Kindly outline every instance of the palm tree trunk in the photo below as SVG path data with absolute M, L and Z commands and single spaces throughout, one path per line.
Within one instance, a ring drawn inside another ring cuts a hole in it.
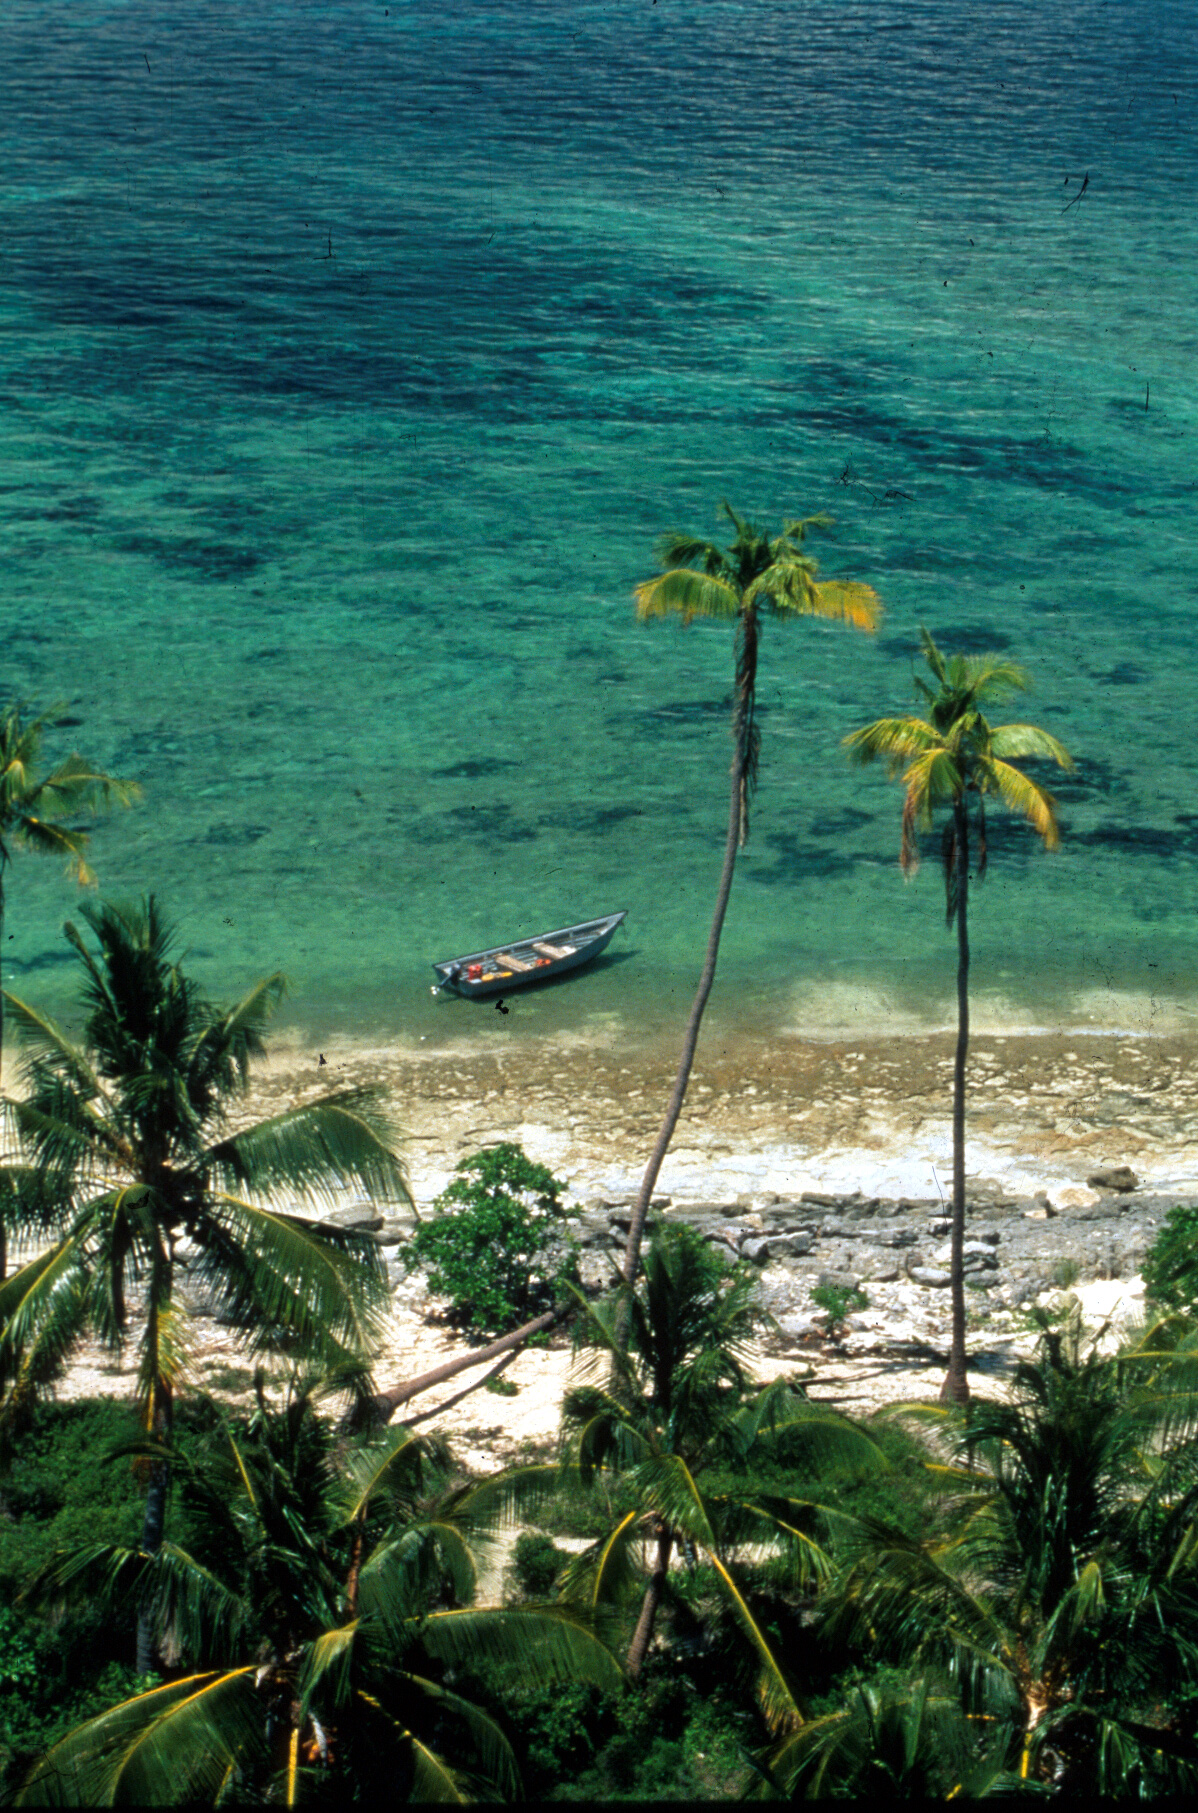
M 653 1572 L 647 1585 L 638 1621 L 627 1658 L 627 1672 L 632 1681 L 638 1678 L 651 1642 L 657 1612 L 663 1592 L 668 1571 L 672 1544 L 672 1532 L 668 1526 L 658 1523 L 657 1553 Z
M 536 1334 L 547 1331 L 573 1313 L 574 1305 L 563 1305 L 536 1318 L 510 1333 L 483 1347 L 458 1356 L 377 1395 L 372 1401 L 374 1411 L 381 1422 L 387 1423 L 399 1407 L 416 1395 L 496 1356 L 515 1350 L 526 1343 Z
M 958 940 L 958 970 L 957 974 L 958 1026 L 954 1071 L 953 1120 L 953 1197 L 950 1258 L 951 1336 L 949 1367 L 940 1392 L 941 1399 L 965 1406 L 970 1401 L 965 1340 L 965 1313 L 963 1251 L 965 1219 L 965 1112 L 966 1066 L 969 1037 L 968 979 L 970 958 L 967 916 L 969 862 L 968 817 L 964 793 L 954 807 L 956 842 L 955 855 L 956 917 Z
M 728 829 L 722 870 L 708 941 L 705 962 L 688 1021 L 674 1087 L 634 1206 L 626 1244 L 623 1275 L 628 1284 L 635 1283 L 648 1208 L 664 1159 L 682 1111 L 698 1041 L 702 1018 L 714 981 L 722 930 L 731 891 L 742 825 L 745 766 L 740 746 L 732 769 Z
M 166 1461 L 152 1461 L 143 1523 L 142 1550 L 150 1554 L 156 1553 L 163 1543 L 170 1470 Z M 145 1674 L 158 1669 L 160 1635 L 148 1613 L 142 1609 L 138 1614 L 136 1667 L 139 1674 Z M 169 1442 L 173 1425 L 173 1399 L 170 1384 L 160 1379 L 157 1389 L 157 1402 L 152 1433 L 157 1440 Z

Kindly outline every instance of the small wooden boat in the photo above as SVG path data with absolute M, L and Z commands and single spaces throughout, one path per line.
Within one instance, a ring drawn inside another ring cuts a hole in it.
M 440 984 L 466 997 L 506 992 L 532 982 L 544 980 L 584 964 L 603 951 L 627 915 L 626 910 L 594 920 L 563 928 L 432 965 Z

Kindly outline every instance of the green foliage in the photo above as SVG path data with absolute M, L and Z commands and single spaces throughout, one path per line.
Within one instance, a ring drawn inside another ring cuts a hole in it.
M 738 1797 L 747 1780 L 746 1751 L 761 1742 L 764 1729 L 748 1697 L 729 1692 L 705 1656 L 676 1652 L 648 1660 L 635 1693 L 612 1694 L 579 1684 L 549 1688 L 530 1686 L 518 1665 L 507 1668 L 474 1667 L 464 1678 L 465 1690 L 503 1723 L 517 1757 L 526 1793 L 531 1800 L 589 1801 L 598 1804 L 647 1799 L 694 1802 Z
M 1142 1270 L 1148 1301 L 1190 1315 L 1198 1313 L 1198 1208 L 1178 1205 L 1171 1210 L 1157 1233 L 1145 1260 Z
M 1061 1257 L 1055 1264 L 1052 1271 L 1051 1282 L 1057 1288 L 1068 1290 L 1078 1281 L 1081 1271 L 1080 1263 L 1075 1259 L 1068 1257 Z
M 115 1621 L 93 1604 L 43 1618 L 17 1597 L 57 1552 L 96 1542 L 135 1545 L 141 1528 L 144 1487 L 130 1458 L 112 1458 L 113 1447 L 139 1436 L 139 1422 L 132 1407 L 104 1398 L 38 1406 L 29 1425 L 14 1436 L 0 1487 L 0 1798 L 35 1758 L 79 1723 L 144 1685 L 133 1669 L 133 1630 L 127 1620 Z M 194 1454 L 201 1448 L 207 1419 L 201 1406 L 182 1408 L 176 1432 L 181 1453 Z M 188 1527 L 185 1514 L 176 1520 L 185 1535 Z
M 826 1314 L 828 1321 L 828 1335 L 834 1339 L 842 1335 L 848 1315 L 868 1308 L 870 1300 L 867 1293 L 858 1284 L 848 1288 L 834 1285 L 817 1285 L 810 1292 L 811 1301 Z
M 582 1618 L 563 1606 L 476 1607 L 471 1537 L 489 1526 L 473 1511 L 471 1488 L 449 1488 L 444 1444 L 401 1427 L 354 1439 L 315 1413 L 319 1396 L 344 1396 L 345 1378 L 295 1374 L 283 1405 L 269 1401 L 260 1378 L 257 1409 L 247 1422 L 216 1420 L 197 1456 L 171 1455 L 192 1538 L 145 1554 L 135 1545 L 91 1542 L 55 1559 L 35 1584 L 46 1607 L 134 1607 L 173 1640 L 180 1678 L 99 1709 L 37 1760 L 23 1793 L 85 1805 L 113 1797 L 156 1804 L 208 1800 L 235 1767 L 250 1798 L 283 1799 L 275 1769 L 293 1729 L 309 1769 L 337 1771 L 325 1784 L 371 1799 L 511 1797 L 520 1787 L 510 1748 L 494 1720 L 462 1696 L 456 1683 L 466 1662 L 520 1667 L 530 1687 L 591 1681 L 610 1694 L 621 1684 L 619 1667 Z M 336 1731 L 335 1757 L 321 1762 L 323 1733 Z M 13 1671 L 28 1672 L 19 1649 Z
M 76 956 L 85 1020 L 79 1045 L 35 1007 L 6 996 L 22 1037 L 24 1095 L 7 1107 L 27 1158 L 58 1200 L 61 1239 L 0 1287 L 0 1427 L 18 1423 L 58 1374 L 85 1329 L 117 1348 L 129 1333 L 131 1286 L 142 1283 L 139 1396 L 153 1425 L 168 1420 L 171 1395 L 186 1373 L 187 1321 L 172 1301 L 177 1239 L 191 1242 L 190 1275 L 243 1331 L 247 1346 L 270 1350 L 286 1341 L 332 1366 L 361 1356 L 379 1334 L 388 1299 L 377 1247 L 364 1234 L 278 1209 L 282 1192 L 317 1209 L 333 1205 L 348 1182 L 390 1197 L 408 1193 L 402 1165 L 388 1144 L 389 1119 L 371 1091 L 347 1090 L 284 1111 L 256 1124 L 233 1126 L 235 1106 L 246 1090 L 250 1060 L 264 1052 L 264 1028 L 286 989 L 282 975 L 265 978 L 228 1010 L 217 1009 L 172 958 L 173 934 L 152 895 L 138 904 L 82 906 L 96 950 L 71 923 L 64 932 Z
M 450 1299 L 452 1320 L 482 1336 L 498 1336 L 554 1306 L 563 1282 L 577 1277 L 576 1249 L 563 1232 L 560 1196 L 565 1187 L 546 1167 L 531 1161 L 517 1144 L 501 1143 L 459 1162 L 456 1177 L 435 1201 L 431 1217 L 420 1223 L 404 1251 L 404 1264 L 426 1268 L 430 1290 Z
M 1006 1401 L 973 1400 L 963 1424 L 940 1405 L 921 1407 L 921 1418 L 952 1436 L 957 1464 L 929 1470 L 944 1491 L 944 1515 L 913 1536 L 877 1520 L 823 1602 L 816 1627 L 823 1640 L 846 1641 L 864 1658 L 907 1666 L 929 1684 L 922 1708 L 903 1695 L 861 1700 L 826 1728 L 828 1739 L 862 1789 L 890 1753 L 917 1756 L 916 1730 L 942 1730 L 927 1758 L 956 1744 L 982 1762 L 957 1721 L 961 1711 L 985 1737 L 989 1786 L 1023 1777 L 1081 1799 L 1195 1790 L 1198 1753 L 1185 1700 L 1198 1695 L 1198 1523 L 1194 1507 L 1198 1469 L 1198 1347 L 1192 1326 L 1159 1324 L 1122 1352 L 1106 1357 L 1085 1342 L 1076 1314 L 1059 1329 L 1045 1327 L 1037 1359 L 1018 1366 Z M 811 1727 L 803 1738 L 777 1747 L 772 1762 L 792 1792 L 818 1763 Z M 971 1775 L 963 1793 L 981 1791 Z
M 558 1576 L 569 1559 L 569 1554 L 556 1546 L 552 1537 L 542 1532 L 525 1532 L 518 1537 L 514 1548 L 513 1567 L 521 1589 L 525 1596 L 533 1599 L 550 1597 Z

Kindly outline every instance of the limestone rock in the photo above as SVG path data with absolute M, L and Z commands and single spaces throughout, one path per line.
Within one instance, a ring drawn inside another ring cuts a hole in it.
M 1089 1176 L 1086 1181 L 1090 1188 L 1101 1191 L 1129 1192 L 1138 1188 L 1139 1180 L 1135 1173 L 1127 1165 L 1099 1170 Z
M 875 1237 L 881 1246 L 889 1248 L 904 1248 L 916 1245 L 918 1240 L 916 1230 L 904 1227 L 884 1230 L 878 1233 Z
M 998 1263 L 997 1257 L 992 1246 L 982 1241 L 968 1240 L 963 1243 L 963 1263 L 965 1271 L 987 1269 L 997 1269 Z M 934 1264 L 941 1266 L 949 1264 L 951 1259 L 951 1244 L 946 1244 L 934 1252 L 933 1257 Z
M 933 1267 L 918 1265 L 910 1268 L 908 1275 L 914 1282 L 930 1288 L 947 1288 L 951 1282 L 950 1274 L 946 1271 Z

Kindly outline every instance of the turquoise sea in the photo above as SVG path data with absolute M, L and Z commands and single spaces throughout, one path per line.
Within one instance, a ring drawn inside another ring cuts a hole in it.
M 919 621 L 952 650 L 1002 649 L 1035 674 L 1028 714 L 1067 742 L 1080 772 L 1061 787 L 1064 848 L 1047 857 L 1023 828 L 992 825 L 990 876 L 974 900 L 975 987 L 983 1021 L 1031 1026 L 1175 1026 L 1198 1014 L 1198 738 L 1192 735 L 1198 664 L 1198 10 L 1191 2 L 831 0 L 342 0 L 17 0 L 0 14 L 0 504 L 3 690 L 69 711 L 58 740 L 145 784 L 145 804 L 98 829 L 93 854 L 106 893 L 160 892 L 202 976 L 223 996 L 276 966 L 293 979 L 292 1017 L 311 1034 L 398 1037 L 677 1025 L 701 959 L 725 825 L 731 637 L 719 626 L 635 625 L 630 597 L 666 527 L 716 534 L 722 497 L 758 520 L 830 510 L 822 570 L 874 583 L 888 608 L 877 642 L 822 625 L 768 626 L 762 650 L 762 784 L 730 911 L 713 1014 L 718 1026 L 820 1030 L 933 1025 L 951 1013 L 952 962 L 934 846 L 913 885 L 898 877 L 899 790 L 847 767 L 838 741 L 860 722 L 907 705 Z M 432 959 L 618 907 L 631 915 L 609 962 L 494 1010 L 429 996 Z M 53 865 L 24 857 L 10 874 L 5 973 L 16 992 L 61 1008 L 70 976 L 59 928 L 75 897 Z

